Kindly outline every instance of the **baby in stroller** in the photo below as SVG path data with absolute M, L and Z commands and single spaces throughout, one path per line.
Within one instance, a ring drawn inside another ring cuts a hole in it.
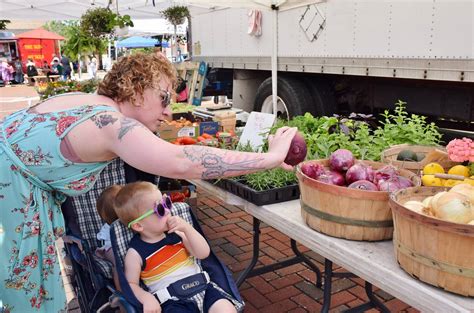
M 125 277 L 129 284 L 134 295 L 141 303 L 145 312 L 237 312 L 236 308 L 240 309 L 242 304 L 236 300 L 211 280 L 208 273 L 202 270 L 199 260 L 206 259 L 210 253 L 210 248 L 204 237 L 191 225 L 179 216 L 174 216 L 170 213 L 172 209 L 171 199 L 159 191 L 156 185 L 146 182 L 136 182 L 121 187 L 114 199 L 114 208 L 121 222 L 136 233 L 131 240 L 124 261 L 124 267 Z M 145 285 L 146 291 L 141 283 Z

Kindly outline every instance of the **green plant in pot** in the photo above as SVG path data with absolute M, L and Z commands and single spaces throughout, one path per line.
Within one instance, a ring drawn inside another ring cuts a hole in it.
M 191 21 L 190 17 L 190 13 L 187 7 L 185 6 L 173 6 L 161 11 L 161 13 L 164 18 L 174 26 L 174 31 L 173 40 L 176 44 L 176 39 L 177 25 L 183 24 L 186 18 L 188 19 L 188 23 L 192 22 Z M 174 57 L 175 53 L 175 52 L 172 45 L 172 54 Z

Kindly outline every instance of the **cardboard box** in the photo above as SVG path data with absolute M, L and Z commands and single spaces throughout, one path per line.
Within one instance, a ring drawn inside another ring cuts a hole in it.
M 199 133 L 199 126 L 193 126 L 177 127 L 174 125 L 168 125 L 164 123 L 158 128 L 158 131 L 160 138 L 165 140 L 170 141 L 174 140 L 179 137 L 188 136 L 193 138 L 197 138 Z

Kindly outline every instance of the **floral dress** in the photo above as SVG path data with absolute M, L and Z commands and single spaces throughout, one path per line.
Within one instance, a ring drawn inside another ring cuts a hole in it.
M 66 310 L 66 299 L 61 276 L 55 242 L 64 232 L 64 222 L 60 206 L 66 196 L 74 196 L 85 192 L 92 187 L 98 174 L 109 162 L 83 163 L 75 163 L 64 158 L 60 151 L 60 140 L 76 125 L 90 118 L 100 112 L 116 110 L 106 105 L 92 106 L 88 105 L 59 112 L 45 113 L 33 113 L 25 109 L 14 113 L 0 122 L 0 308 L 0 312 L 58 312 Z

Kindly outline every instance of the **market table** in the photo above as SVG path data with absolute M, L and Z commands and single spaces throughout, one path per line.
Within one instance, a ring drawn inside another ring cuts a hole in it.
M 241 207 L 256 219 L 265 223 L 324 257 L 326 261 L 326 269 L 334 262 L 357 276 L 387 292 L 393 296 L 424 312 L 474 312 L 474 299 L 456 295 L 431 286 L 413 278 L 401 269 L 395 260 L 393 241 L 373 242 L 366 242 L 352 241 L 331 237 L 317 232 L 311 229 L 303 222 L 300 212 L 300 205 L 299 200 L 289 201 L 271 205 L 257 206 L 209 183 L 201 180 L 193 180 L 192 183 L 218 197 L 227 203 Z M 324 307 L 328 308 L 330 304 L 326 303 Z M 369 301 L 371 293 L 370 288 Z

